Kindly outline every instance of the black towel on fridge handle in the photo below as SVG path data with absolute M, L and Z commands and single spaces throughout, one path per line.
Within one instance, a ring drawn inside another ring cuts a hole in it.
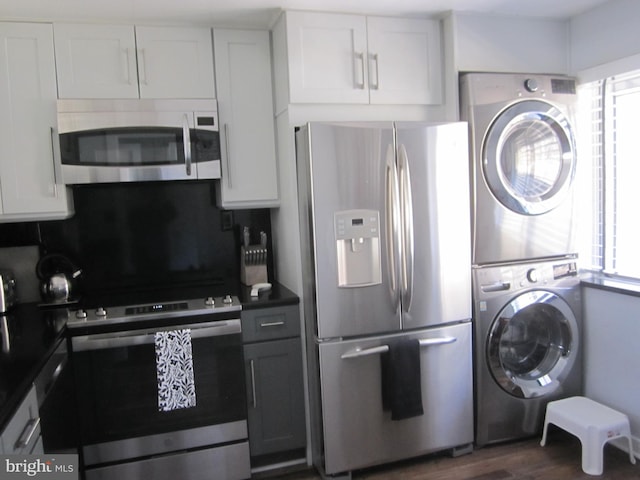
M 417 416 L 423 415 L 420 358 L 420 344 L 418 339 L 399 339 L 388 343 L 389 351 L 381 354 L 381 362 L 382 404 L 385 411 L 391 410 L 391 420 L 401 420 Z

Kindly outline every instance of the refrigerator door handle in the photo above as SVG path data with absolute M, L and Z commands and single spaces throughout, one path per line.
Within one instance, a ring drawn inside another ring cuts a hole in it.
M 409 312 L 412 305 L 414 268 L 414 254 L 415 250 L 414 239 L 414 229 L 413 204 L 411 186 L 411 178 L 408 160 L 408 156 L 404 145 L 400 145 L 398 149 L 399 176 L 401 212 L 401 222 L 402 226 L 401 230 L 402 248 L 401 267 L 402 289 L 402 307 L 404 312 Z
M 385 222 L 386 252 L 389 266 L 390 288 L 391 297 L 394 304 L 394 311 L 397 312 L 400 306 L 401 293 L 398 284 L 398 260 L 401 258 L 399 224 L 400 220 L 398 182 L 398 176 L 397 167 L 395 161 L 395 148 L 391 145 L 389 145 L 386 158 L 385 175 Z
M 389 351 L 388 345 L 380 345 L 380 346 L 363 349 L 357 348 L 341 355 L 341 359 L 349 359 L 385 353 Z M 442 337 L 426 339 L 421 339 L 419 342 L 421 347 L 450 344 L 457 341 L 457 337 L 446 336 L 448 337 Z

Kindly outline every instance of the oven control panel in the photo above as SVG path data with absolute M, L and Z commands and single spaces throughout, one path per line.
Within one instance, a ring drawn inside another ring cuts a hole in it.
M 89 309 L 81 309 L 70 312 L 69 319 L 67 323 L 68 328 L 86 327 L 90 325 L 104 325 L 139 321 L 212 314 L 241 311 L 241 304 L 237 296 L 226 295 L 222 297 L 211 297 L 179 301 L 153 303 L 122 306 L 100 307 Z

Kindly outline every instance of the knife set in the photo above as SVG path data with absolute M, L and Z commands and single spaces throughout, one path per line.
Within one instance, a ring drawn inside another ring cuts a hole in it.
M 267 241 L 267 236 L 265 232 L 260 232 L 260 244 L 250 244 L 250 234 L 249 227 L 244 227 L 243 234 L 243 244 L 241 248 L 241 282 L 245 285 L 249 286 L 268 282 L 267 265 L 268 254 Z

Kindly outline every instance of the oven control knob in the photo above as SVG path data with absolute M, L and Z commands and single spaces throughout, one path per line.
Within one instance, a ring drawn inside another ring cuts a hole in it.
M 107 313 L 105 309 L 101 307 L 100 307 L 95 311 L 95 315 L 100 318 L 103 318 L 107 316 Z
M 212 306 L 212 308 L 215 304 L 215 301 L 213 297 L 207 297 L 204 302 L 206 306 Z
M 78 319 L 83 320 L 87 318 L 87 314 L 86 311 L 85 311 L 81 309 L 81 310 L 76 311 L 75 316 Z
M 539 278 L 537 270 L 535 268 L 531 268 L 533 269 L 528 270 L 526 275 L 529 282 L 534 283 L 538 282 Z
M 233 300 L 231 296 L 230 295 L 226 295 L 223 300 L 223 303 L 228 305 L 233 303 Z

